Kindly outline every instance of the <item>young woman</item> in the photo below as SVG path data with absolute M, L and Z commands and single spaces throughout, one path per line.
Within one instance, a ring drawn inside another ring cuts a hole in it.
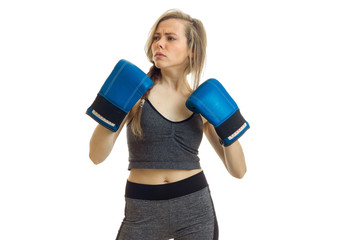
M 238 141 L 226 147 L 220 144 L 218 135 L 213 125 L 199 114 L 191 112 L 185 105 L 186 101 L 199 85 L 199 79 L 204 65 L 206 49 L 206 33 L 201 22 L 178 10 L 170 10 L 165 13 L 157 20 L 152 29 L 146 47 L 146 53 L 149 60 L 153 65 L 147 75 L 153 80 L 153 85 L 131 110 L 117 131 L 113 132 L 100 125 L 96 127 L 90 142 L 90 158 L 96 164 L 100 163 L 105 160 L 110 153 L 116 140 L 124 125 L 127 124 L 127 134 L 129 153 L 129 168 L 130 172 L 126 186 L 126 199 L 125 216 L 116 239 L 120 240 L 151 239 L 157 240 L 174 238 L 176 240 L 205 240 L 218 239 L 218 230 L 216 217 L 208 186 L 198 158 L 198 149 L 204 132 L 207 138 L 231 175 L 237 178 L 242 178 L 247 171 L 242 148 Z M 189 85 L 187 77 L 191 73 L 193 77 L 193 87 Z

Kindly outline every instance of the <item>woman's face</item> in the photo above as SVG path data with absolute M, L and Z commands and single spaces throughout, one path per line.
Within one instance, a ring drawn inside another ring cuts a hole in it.
M 184 71 L 188 64 L 189 60 L 188 60 L 190 52 L 187 45 L 187 39 L 185 35 L 185 26 L 186 22 L 184 20 L 174 19 L 169 19 L 161 22 L 158 26 L 153 37 L 152 49 L 153 59 L 156 67 L 162 69 L 176 69 L 180 71 Z

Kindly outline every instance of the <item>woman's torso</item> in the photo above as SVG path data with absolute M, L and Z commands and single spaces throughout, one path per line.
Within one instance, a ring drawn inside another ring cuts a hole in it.
M 157 111 L 165 118 L 173 122 L 180 122 L 184 120 L 189 118 L 193 113 L 186 108 L 185 103 L 187 98 L 190 94 L 181 94 L 174 92 L 169 91 L 156 84 L 149 94 L 148 99 Z M 146 169 L 132 168 L 130 172 L 128 179 L 131 182 L 143 184 L 149 184 L 153 185 L 164 184 L 170 183 L 182 180 L 192 176 L 202 171 L 202 168 L 189 170 L 185 169 Z
M 131 169 L 128 179 L 131 182 L 143 184 L 149 184 L 153 185 L 164 184 L 175 182 L 185 179 L 194 175 L 202 171 L 201 169 L 184 170 L 180 169 Z

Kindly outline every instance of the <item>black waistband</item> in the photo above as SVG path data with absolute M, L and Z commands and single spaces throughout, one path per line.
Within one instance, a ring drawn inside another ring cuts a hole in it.
M 129 198 L 147 200 L 167 200 L 173 198 L 179 197 L 193 193 L 202 189 L 208 186 L 204 173 L 200 171 L 200 173 L 194 175 L 188 178 L 173 183 L 157 185 L 152 185 L 140 184 L 127 181 L 125 195 L 125 197 Z

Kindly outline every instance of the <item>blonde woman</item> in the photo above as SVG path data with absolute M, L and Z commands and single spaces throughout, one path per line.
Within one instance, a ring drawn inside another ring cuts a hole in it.
M 237 178 L 242 178 L 247 170 L 241 145 L 235 138 L 233 142 L 226 146 L 219 141 L 219 132 L 210 121 L 200 114 L 189 110 L 187 102 L 199 85 L 201 73 L 204 65 L 206 50 L 206 34 L 202 22 L 178 10 L 170 10 L 163 14 L 155 23 L 150 33 L 146 48 L 146 53 L 149 60 L 153 65 L 147 75 L 151 78 L 153 84 L 140 99 L 126 116 L 116 132 L 111 131 L 99 124 L 96 128 L 90 142 L 90 158 L 96 164 L 100 163 L 105 160 L 110 153 L 116 140 L 124 125 L 126 126 L 129 154 L 129 167 L 130 173 L 127 181 L 125 195 L 126 204 L 125 211 L 125 216 L 118 233 L 117 240 L 158 240 L 174 238 L 176 240 L 203 240 L 218 239 L 218 227 L 214 208 L 206 179 L 199 162 L 198 149 L 204 133 L 231 175 Z M 193 78 L 191 87 L 187 78 L 190 73 Z

